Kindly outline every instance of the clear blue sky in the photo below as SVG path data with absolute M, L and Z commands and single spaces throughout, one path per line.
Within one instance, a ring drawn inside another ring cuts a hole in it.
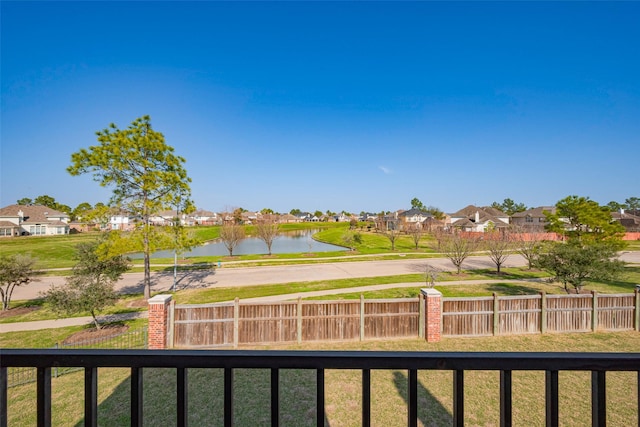
M 96 144 L 95 132 L 115 123 L 123 129 L 139 116 L 150 114 L 153 125 L 186 160 L 196 206 L 217 212 L 227 207 L 286 212 L 292 209 L 363 212 L 409 208 L 412 197 L 451 213 L 469 204 L 485 205 L 508 197 L 531 206 L 549 205 L 573 193 L 604 203 L 640 194 L 640 2 L 393 2 L 258 2 L 1 2 L 1 206 L 45 194 L 73 207 L 82 202 L 106 202 L 111 194 L 87 176 L 71 177 L 66 171 L 72 152 Z

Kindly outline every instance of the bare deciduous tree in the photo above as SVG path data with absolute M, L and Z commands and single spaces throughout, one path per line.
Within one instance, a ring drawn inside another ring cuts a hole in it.
M 514 248 L 514 234 L 508 229 L 500 229 L 485 233 L 483 241 L 489 256 L 496 266 L 498 275 L 500 274 L 502 266 L 506 261 Z
M 220 238 L 225 246 L 229 252 L 229 256 L 233 256 L 233 251 L 236 247 L 245 237 L 245 231 L 243 226 L 230 222 L 226 222 L 221 226 L 220 233 Z
M 13 291 L 18 286 L 26 285 L 32 281 L 33 277 L 36 273 L 34 267 L 36 260 L 27 255 L 7 255 L 3 254 L 0 258 L 0 295 L 2 299 L 2 310 L 8 310 Z
M 529 271 L 531 270 L 539 257 L 543 244 L 545 234 L 540 232 L 533 231 L 520 226 L 514 229 L 515 237 L 516 252 L 524 257 L 527 262 Z
M 438 278 L 440 271 L 440 270 L 433 266 L 427 263 L 425 266 L 424 270 L 426 286 L 429 288 L 433 288 L 435 285 L 436 281 Z
M 400 231 L 394 228 L 392 228 L 387 230 L 383 230 L 382 233 L 384 236 L 388 238 L 391 244 L 391 250 L 395 252 L 395 242 L 399 236 L 400 235 Z
M 409 224 L 406 224 L 406 231 L 411 237 L 415 245 L 415 246 L 416 251 L 419 247 L 419 243 L 423 236 L 424 236 L 424 232 L 422 227 L 420 223 L 413 223 Z
M 441 251 L 454 265 L 457 269 L 457 274 L 460 274 L 461 270 L 461 266 L 465 259 L 469 257 L 477 247 L 477 239 L 470 237 L 466 237 L 457 232 L 452 234 L 447 234 L 443 235 L 440 245 Z
M 257 237 L 263 241 L 267 246 L 268 251 L 268 255 L 272 255 L 272 245 L 274 240 L 277 236 L 279 232 L 279 224 L 271 219 L 260 220 L 256 225 L 256 229 Z

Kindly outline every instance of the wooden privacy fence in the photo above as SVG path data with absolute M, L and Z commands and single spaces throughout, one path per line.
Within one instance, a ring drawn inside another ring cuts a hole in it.
M 571 332 L 640 330 L 640 294 L 609 294 L 551 295 L 504 296 L 461 298 L 442 298 L 440 292 L 428 288 L 418 298 L 392 299 L 320 301 L 287 301 L 256 303 L 237 300 L 233 302 L 199 305 L 176 305 L 166 299 L 166 322 L 150 322 L 150 338 L 157 335 L 169 347 L 236 347 L 241 345 L 314 342 L 319 341 L 340 341 L 410 337 L 423 337 L 429 341 L 438 341 L 440 337 L 506 335 L 542 333 L 567 333 Z M 154 333 L 156 324 L 167 324 L 166 332 Z M 154 345 L 149 348 L 165 348 L 163 343 L 160 347 Z
M 421 336 L 424 329 L 424 305 L 421 298 L 398 299 L 322 301 L 291 301 L 256 303 L 242 302 L 237 299 L 233 302 L 201 305 L 174 305 L 170 315 L 172 328 L 169 333 L 169 341 L 176 347 L 197 347 L 236 346 L 246 344 L 297 343 L 316 341 L 338 341 Z
M 500 296 L 473 298 L 443 298 L 442 317 L 442 336 L 480 336 L 543 333 L 552 332 L 561 333 L 594 331 L 598 330 L 611 331 L 640 330 L 640 300 L 638 292 L 631 294 L 601 294 L 594 292 L 590 294 L 568 295 L 548 295 L 544 294 L 524 296 Z

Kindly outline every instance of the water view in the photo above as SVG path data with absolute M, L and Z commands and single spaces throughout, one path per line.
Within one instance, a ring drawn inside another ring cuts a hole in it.
M 277 236 L 274 240 L 272 246 L 272 254 L 287 253 L 322 252 L 343 251 L 347 250 L 347 248 L 316 241 L 311 237 L 318 230 L 300 230 L 283 233 Z M 247 237 L 234 248 L 233 255 L 265 254 L 269 253 L 265 242 L 256 237 Z M 189 252 L 179 255 L 183 257 L 208 256 L 228 256 L 228 251 L 221 241 L 214 241 L 195 248 Z M 171 250 L 163 250 L 152 253 L 152 258 L 172 258 L 175 253 Z M 130 258 L 142 258 L 142 254 L 136 254 Z

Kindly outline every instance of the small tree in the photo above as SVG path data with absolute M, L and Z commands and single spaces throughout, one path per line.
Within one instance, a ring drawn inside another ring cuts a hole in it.
M 390 241 L 391 245 L 391 250 L 395 252 L 395 243 L 397 239 L 400 235 L 400 231 L 395 227 L 390 228 L 382 231 L 382 234 Z
M 0 294 L 2 298 L 2 307 L 3 311 L 9 309 L 10 301 L 15 287 L 26 285 L 31 282 L 33 277 L 36 273 L 33 268 L 35 264 L 36 260 L 27 255 L 18 255 L 4 255 L 0 256 Z
M 525 232 L 524 227 L 519 227 L 515 229 L 514 237 L 514 241 L 516 252 L 522 256 L 527 261 L 528 269 L 531 270 L 536 263 L 542 249 L 544 235 L 541 233 L 535 233 Z
M 351 252 L 355 250 L 355 244 L 361 244 L 362 242 L 362 236 L 359 232 L 347 231 L 342 235 L 342 241 L 344 242 L 346 246 L 350 248 Z
M 441 251 L 453 264 L 457 269 L 457 274 L 460 274 L 461 270 L 461 266 L 465 259 L 469 257 L 477 247 L 477 239 L 463 236 L 459 233 L 444 235 L 441 241 Z
M 272 246 L 273 242 L 277 236 L 280 228 L 278 223 L 270 219 L 266 219 L 258 222 L 256 226 L 256 231 L 258 238 L 264 242 L 267 246 L 268 251 L 268 255 L 272 255 Z
M 441 270 L 439 270 L 433 266 L 427 263 L 425 266 L 424 274 L 425 274 L 425 283 L 428 288 L 432 288 L 434 287 L 439 275 L 440 271 Z
M 233 256 L 233 251 L 237 246 L 245 237 L 245 231 L 243 226 L 233 223 L 227 222 L 221 226 L 220 233 L 220 238 L 225 246 L 229 252 L 229 256 Z
M 502 229 L 500 230 L 496 230 L 492 232 L 485 233 L 484 238 L 484 245 L 488 252 L 490 258 L 496 266 L 498 275 L 500 274 L 502 265 L 505 263 L 514 247 L 513 243 L 514 239 L 513 235 L 509 229 Z
M 562 283 L 566 292 L 570 293 L 570 286 L 572 286 L 576 293 L 580 293 L 586 281 L 593 280 L 607 280 L 617 277 L 622 271 L 624 263 L 616 259 L 616 246 L 604 241 L 594 243 L 587 245 L 582 245 L 577 241 L 571 241 L 567 243 L 555 243 L 548 252 L 540 255 L 537 263 L 543 269 L 553 274 L 557 280 Z
M 424 236 L 424 232 L 421 225 L 418 223 L 414 223 L 412 224 L 408 224 L 407 227 L 407 232 L 411 237 L 414 243 L 416 251 L 419 247 L 419 243 L 423 236 Z
M 65 285 L 52 287 L 44 294 L 45 298 L 55 311 L 61 314 L 72 314 L 84 312 L 90 312 L 97 330 L 101 328 L 96 315 L 105 308 L 116 303 L 118 296 L 113 286 L 130 267 L 128 259 L 121 255 L 110 257 L 101 257 L 99 249 L 103 241 L 77 244 L 77 264 L 73 267 L 72 274 L 66 281 Z

